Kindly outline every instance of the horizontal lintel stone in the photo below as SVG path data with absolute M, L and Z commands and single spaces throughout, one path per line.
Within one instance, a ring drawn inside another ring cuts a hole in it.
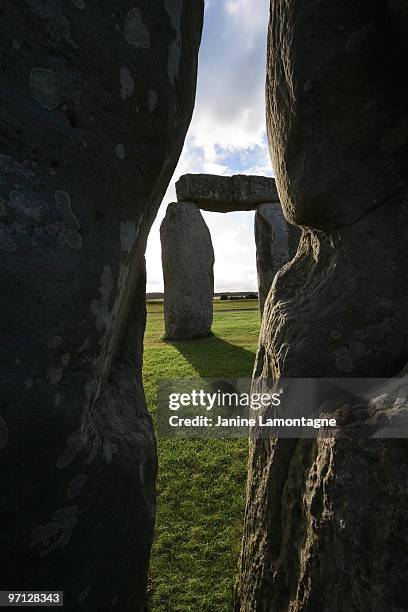
M 180 177 L 176 185 L 177 198 L 179 202 L 189 201 L 197 204 L 201 209 L 214 212 L 226 212 L 254 210 L 258 204 L 270 202 L 278 202 L 279 200 L 274 178 L 269 177 L 250 175 L 243 175 L 225 176 L 205 174 L 187 174 Z

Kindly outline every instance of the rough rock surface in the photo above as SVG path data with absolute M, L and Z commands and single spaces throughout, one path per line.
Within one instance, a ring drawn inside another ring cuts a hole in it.
M 258 280 L 259 302 L 261 313 L 263 313 L 265 301 L 273 282 L 275 275 L 284 265 L 290 261 L 296 252 L 298 246 L 300 235 L 299 227 L 288 224 L 282 212 L 281 204 L 277 203 L 268 203 L 257 205 L 254 226 L 255 232 L 256 252 L 256 256 Z
M 0 11 L 0 151 L 1 367 L 0 457 L 2 469 L 0 500 L 0 548 L 2 589 L 65 589 L 65 608 L 75 610 L 80 604 L 88 611 L 143 609 L 148 563 L 154 521 L 156 457 L 155 443 L 141 382 L 142 343 L 145 321 L 144 251 L 148 232 L 179 157 L 194 104 L 198 45 L 202 28 L 203 2 L 195 0 L 99 3 L 86 0 L 57 1 L 31 0 L 18 4 L 3 0 Z
M 254 209 L 259 203 L 279 201 L 274 178 L 252 175 L 242 175 L 226 176 L 203 174 L 188 174 L 180 177 L 176 185 L 177 198 L 179 202 L 184 201 L 195 202 L 202 209 L 215 212 L 249 211 Z
M 214 254 L 209 230 L 196 204 L 186 202 L 169 204 L 166 214 L 160 228 L 164 282 L 164 302 L 165 336 L 166 340 L 180 340 L 209 335 L 211 329 L 213 313 L 214 278 L 213 274 Z
M 270 24 L 267 93 L 268 131 L 277 184 L 286 218 L 295 223 L 321 229 L 341 227 L 353 223 L 379 206 L 392 207 L 395 197 L 405 190 L 404 178 L 407 174 L 408 158 L 405 154 L 408 132 L 406 81 L 398 76 L 406 57 L 406 34 L 408 27 L 406 2 L 391 0 L 387 2 L 364 0 L 357 6 L 352 0 L 348 0 L 335 8 L 322 0 L 311 4 L 293 0 L 288 4 L 271 1 L 272 19 Z M 340 113 L 341 120 L 334 120 Z
M 268 128 L 279 191 L 287 218 L 305 226 L 296 256 L 277 276 L 266 303 L 255 372 L 255 387 L 270 377 L 372 377 L 396 375 L 407 363 L 408 271 L 405 246 L 408 236 L 407 192 L 408 166 L 406 120 L 408 109 L 405 80 L 398 77 L 406 62 L 406 50 L 393 27 L 392 13 L 396 3 L 374 2 L 308 3 L 295 0 L 289 3 L 271 2 L 267 88 Z M 406 545 L 408 448 L 405 440 L 269 440 L 251 441 L 244 533 L 235 607 L 238 612 L 342 612 L 346 610 L 401 611 L 408 608 Z M 401 399 L 406 402 L 406 389 L 401 389 Z

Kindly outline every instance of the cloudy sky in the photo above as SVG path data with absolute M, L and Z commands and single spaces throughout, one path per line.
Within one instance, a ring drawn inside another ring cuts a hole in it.
M 196 106 L 181 158 L 150 234 L 146 255 L 147 263 L 147 292 L 163 291 L 159 229 L 168 203 L 176 200 L 174 185 L 180 175 L 188 173 L 209 173 L 227 175 L 240 173 L 249 174 L 272 175 L 265 130 L 264 91 L 269 0 L 206 0 L 205 20 L 200 54 Z M 254 213 L 238 213 L 220 214 L 203 212 L 205 219 L 210 229 L 215 253 L 215 291 L 253 290 L 257 288 L 254 238 L 253 231 Z

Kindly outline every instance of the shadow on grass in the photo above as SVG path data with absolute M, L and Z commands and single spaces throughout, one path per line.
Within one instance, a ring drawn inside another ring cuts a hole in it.
M 226 378 L 251 377 L 254 363 L 255 354 L 251 351 L 225 341 L 215 334 L 212 334 L 204 338 L 198 338 L 186 341 L 167 341 L 166 343 L 174 347 L 193 367 L 202 378 Z

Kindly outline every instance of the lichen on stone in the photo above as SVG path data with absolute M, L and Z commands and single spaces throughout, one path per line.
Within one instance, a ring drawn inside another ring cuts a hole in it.
M 136 233 L 136 227 L 134 221 L 127 221 L 121 223 L 121 230 L 120 235 L 121 249 L 126 252 L 130 252 L 135 242 L 137 236 Z
M 40 105 L 49 110 L 52 110 L 58 107 L 62 103 L 63 98 L 58 77 L 55 71 L 51 69 L 36 68 L 31 69 L 30 78 L 30 89 L 34 98 Z
M 124 35 L 127 42 L 131 45 L 137 48 L 143 48 L 145 49 L 150 48 L 151 43 L 151 39 L 149 31 L 143 21 L 142 14 L 138 8 L 133 8 L 127 13 L 124 24 Z
M 152 89 L 148 89 L 148 108 L 150 113 L 154 112 L 155 109 L 157 104 L 158 99 L 158 95 L 156 91 Z
M 49 524 L 43 525 L 37 525 L 31 534 L 31 540 L 30 547 L 36 549 L 38 556 L 42 557 L 49 553 L 61 550 L 68 544 L 74 529 L 78 523 L 78 518 L 79 510 L 78 506 L 69 506 L 71 507 L 62 508 L 53 513 Z
M 135 90 L 135 86 L 133 78 L 130 70 L 128 66 L 124 65 L 119 69 L 120 84 L 121 88 L 120 93 L 122 99 L 125 100 L 131 97 Z
M 118 159 L 121 160 L 125 159 L 126 154 L 125 152 L 125 148 L 123 144 L 117 144 L 115 148 L 115 154 Z
M 84 0 L 70 0 L 72 4 L 81 10 L 84 10 L 86 7 Z

